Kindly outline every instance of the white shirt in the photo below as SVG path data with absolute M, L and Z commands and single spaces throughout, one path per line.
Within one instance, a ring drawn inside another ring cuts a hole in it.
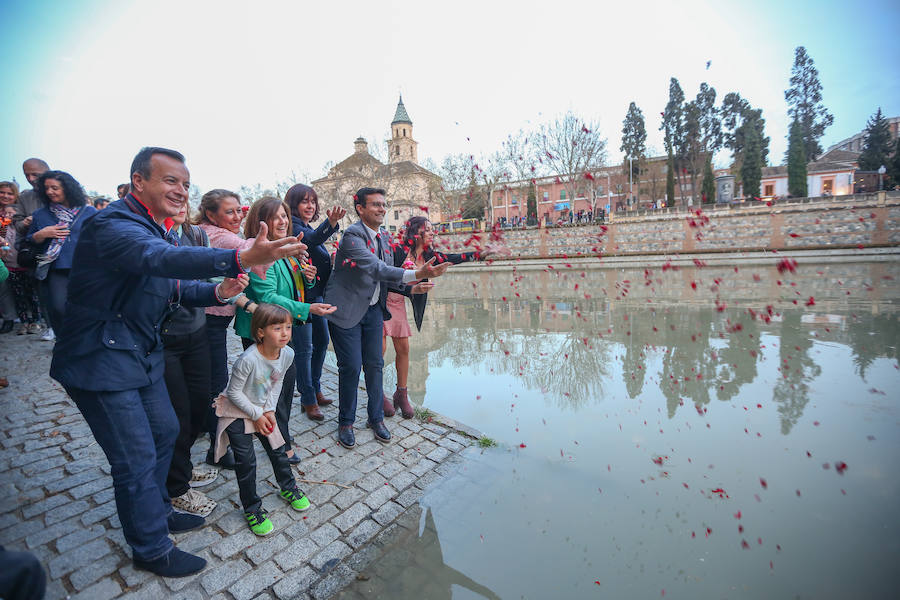
M 265 412 L 274 411 L 281 393 L 285 374 L 293 363 L 294 351 L 288 346 L 282 347 L 278 358 L 274 360 L 267 359 L 260 354 L 255 343 L 244 351 L 235 361 L 225 393 L 234 406 L 247 414 L 254 421 L 259 419 Z
M 363 225 L 370 239 L 377 251 L 378 245 L 378 240 L 377 242 L 378 232 L 368 227 L 363 221 Z M 403 283 L 408 283 L 416 280 L 415 270 L 405 269 L 402 279 Z M 376 281 L 376 285 L 374 293 L 369 305 L 372 306 L 378 303 L 380 292 L 380 282 Z

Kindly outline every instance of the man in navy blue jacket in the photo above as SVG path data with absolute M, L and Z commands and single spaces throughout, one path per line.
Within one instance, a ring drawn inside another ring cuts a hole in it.
M 58 333 L 49 375 L 61 383 L 79 408 L 110 463 L 119 518 L 137 568 L 172 577 L 186 576 L 204 568 L 206 560 L 175 548 L 168 533 L 197 528 L 205 522 L 202 517 L 173 512 L 165 483 L 179 426 L 163 380 L 164 364 L 159 327 L 167 315 L 179 306 L 206 306 L 221 304 L 247 286 L 246 268 L 304 252 L 305 248 L 294 236 L 270 242 L 264 222 L 253 246 L 243 251 L 177 246 L 166 240 L 171 220 L 188 200 L 189 173 L 179 152 L 155 147 L 141 149 L 131 165 L 131 193 L 85 221 L 75 250 L 63 328 Z M 219 285 L 190 280 L 226 276 Z

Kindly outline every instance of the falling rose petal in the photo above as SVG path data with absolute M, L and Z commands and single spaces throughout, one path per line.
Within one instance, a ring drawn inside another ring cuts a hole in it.
M 835 469 L 839 474 L 843 475 L 847 468 L 847 464 L 843 461 L 839 461 L 835 462 Z
M 761 485 L 763 489 L 767 489 L 767 483 L 766 479 L 761 477 L 759 480 L 760 484 Z
M 750 547 L 749 543 L 744 539 L 741 543 L 741 547 L 744 549 L 749 549 Z
M 526 448 L 526 444 L 524 443 L 520 443 L 519 446 L 519 448 Z

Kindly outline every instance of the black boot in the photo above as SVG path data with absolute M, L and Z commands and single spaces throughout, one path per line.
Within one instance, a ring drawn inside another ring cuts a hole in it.
M 212 466 L 232 470 L 234 470 L 235 462 L 233 451 L 229 445 L 225 453 L 221 458 L 218 463 L 215 462 L 214 447 L 210 447 L 206 459 L 206 463 Z

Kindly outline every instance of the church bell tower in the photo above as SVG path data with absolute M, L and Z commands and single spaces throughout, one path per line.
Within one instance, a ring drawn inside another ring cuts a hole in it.
M 388 142 L 390 158 L 389 162 L 392 163 L 407 161 L 417 163 L 417 143 L 412 136 L 412 122 L 403 103 L 401 94 L 391 126 L 392 139 Z

